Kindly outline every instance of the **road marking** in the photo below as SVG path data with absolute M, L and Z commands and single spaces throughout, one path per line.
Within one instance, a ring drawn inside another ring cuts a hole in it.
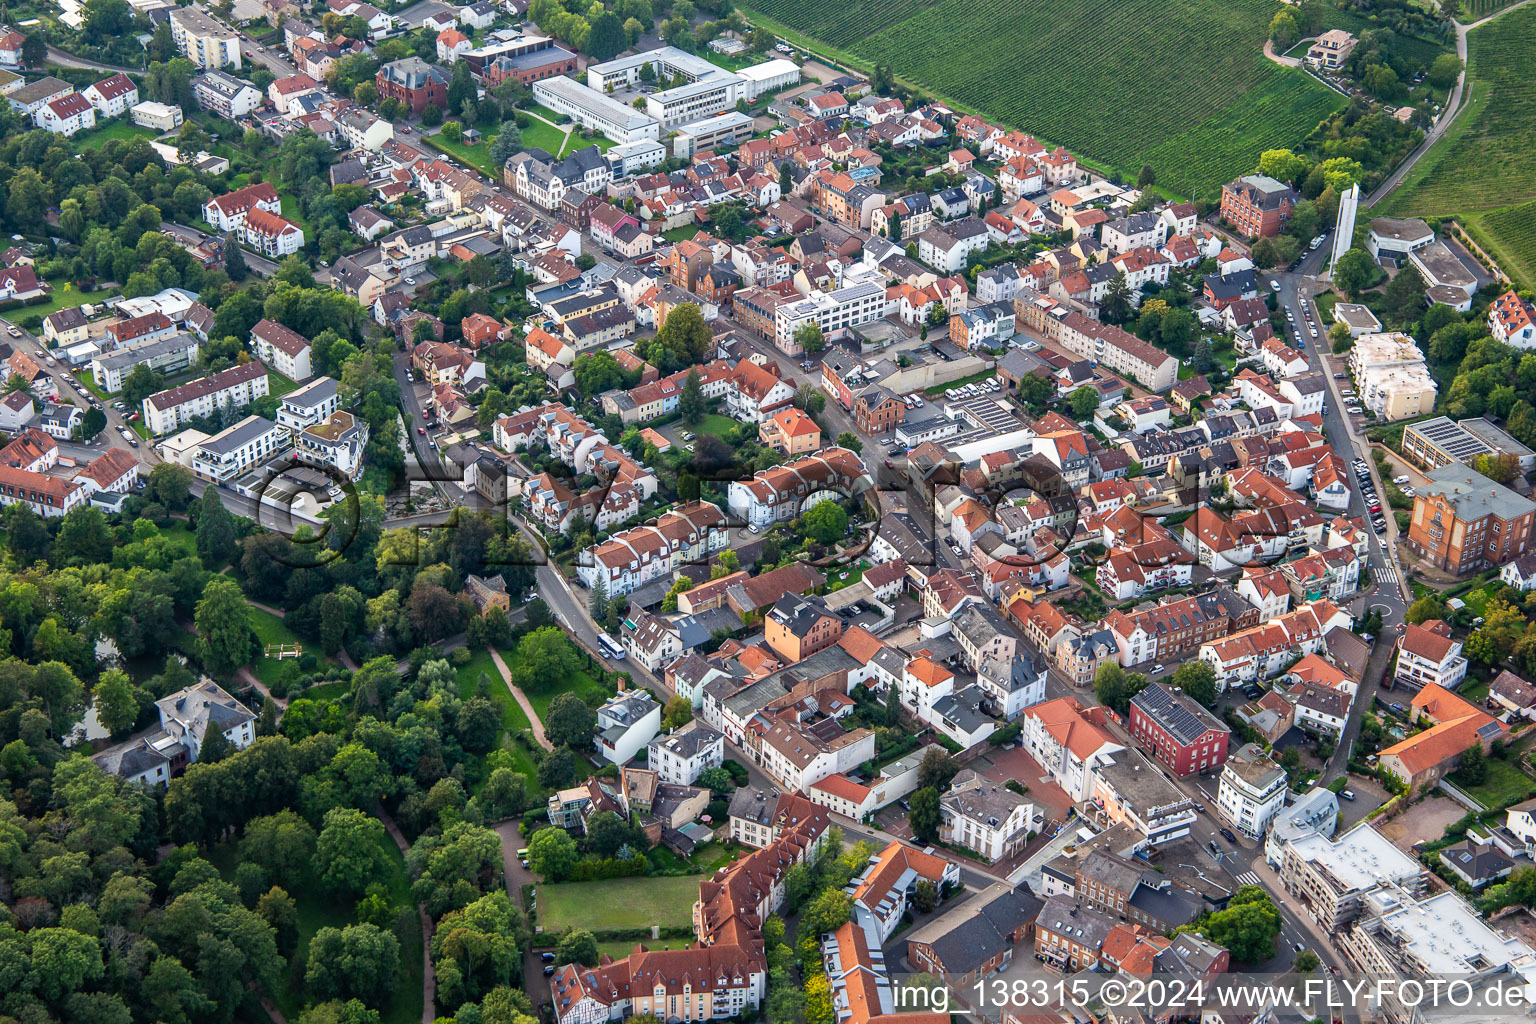
M 1243 885 L 1251 885 L 1258 886 L 1262 884 L 1260 879 L 1253 871 L 1247 871 L 1233 876 L 1236 881 Z

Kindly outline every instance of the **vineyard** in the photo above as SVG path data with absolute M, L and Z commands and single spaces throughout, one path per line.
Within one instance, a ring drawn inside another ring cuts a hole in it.
M 1344 100 L 1301 73 L 1265 61 L 1260 51 L 1276 5 L 1270 0 L 1180 0 L 1173 4 L 1144 0 L 1084 0 L 1067 6 L 1044 0 L 893 0 L 880 4 L 828 4 L 821 0 L 751 0 L 752 9 L 844 52 L 860 65 L 888 64 L 899 76 L 946 99 L 1132 174 L 1144 163 L 1152 164 L 1162 185 L 1179 192 L 1214 196 L 1220 185 L 1253 167 L 1262 149 L 1295 145 Z
M 1417 215 L 1476 214 L 1536 200 L 1536 99 L 1536 82 L 1530 77 L 1530 56 L 1536 49 L 1536 4 L 1511 11 L 1470 34 L 1468 80 L 1475 83 L 1459 121 L 1425 157 L 1385 206 L 1393 213 Z
M 1509 276 L 1523 287 L 1536 287 L 1536 201 L 1494 211 L 1477 218 L 1469 218 L 1469 226 L 1478 242 L 1487 250 Z

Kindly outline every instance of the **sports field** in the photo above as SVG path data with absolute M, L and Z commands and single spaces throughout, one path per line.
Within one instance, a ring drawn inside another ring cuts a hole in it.
M 1220 185 L 1253 167 L 1261 150 L 1296 145 L 1345 99 L 1296 70 L 1280 67 L 1261 55 L 1268 23 L 1280 6 L 1271 0 L 1089 0 L 1067 5 L 1044 0 L 892 0 L 878 4 L 828 4 L 818 0 L 751 0 L 752 12 L 766 16 L 765 27 L 785 26 L 822 43 L 856 67 L 886 64 L 902 79 L 1011 128 L 1020 128 L 1134 177 L 1144 162 L 1154 166 L 1158 184 L 1180 193 L 1214 197 Z

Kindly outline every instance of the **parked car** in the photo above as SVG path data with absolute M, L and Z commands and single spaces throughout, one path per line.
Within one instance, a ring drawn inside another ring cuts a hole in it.
M 1236 844 L 1238 841 L 1237 836 L 1228 827 L 1221 827 L 1219 830 L 1221 834 L 1228 842 Z
M 1349 801 L 1354 801 L 1356 797 L 1355 793 L 1351 790 L 1347 789 L 1340 790 L 1339 796 L 1343 799 Z

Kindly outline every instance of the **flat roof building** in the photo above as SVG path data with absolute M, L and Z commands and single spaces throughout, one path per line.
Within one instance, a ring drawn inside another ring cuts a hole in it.
M 536 82 L 533 87 L 535 99 L 556 112 L 569 116 L 584 127 L 600 132 L 613 141 L 623 143 L 644 139 L 659 140 L 660 126 L 657 119 L 567 77 L 561 76 Z

